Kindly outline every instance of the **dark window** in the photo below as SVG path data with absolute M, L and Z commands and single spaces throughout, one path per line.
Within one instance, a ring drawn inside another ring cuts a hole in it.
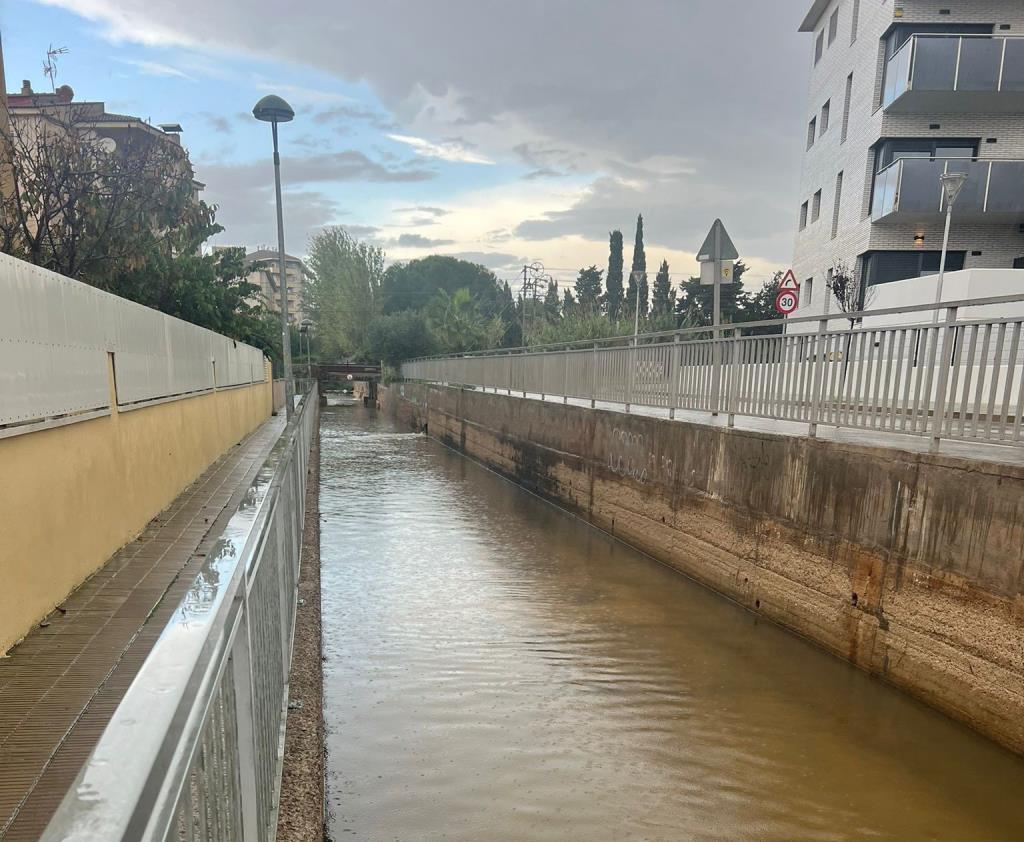
M 800 291 L 799 299 L 799 303 L 802 308 L 811 304 L 813 299 L 813 277 L 806 279 Z
M 852 44 L 856 41 L 859 18 L 860 0 L 853 0 L 851 20 L 851 38 L 850 43 Z
M 827 130 L 829 125 L 830 111 L 830 99 L 822 107 L 821 112 L 820 131 L 819 136 L 824 134 Z
M 800 214 L 799 229 L 802 230 L 806 227 L 807 223 L 808 215 L 808 202 L 806 201 L 802 203 L 800 210 Z
M 822 56 L 824 45 L 824 29 L 817 36 L 815 47 L 815 55 L 814 62 L 816 65 Z
M 977 154 L 977 139 L 898 138 L 881 140 L 876 146 L 876 173 L 891 164 L 898 158 L 932 158 L 941 157 L 974 158 Z
M 845 142 L 847 138 L 848 132 L 852 93 L 853 75 L 852 73 L 847 76 L 846 84 L 841 134 L 840 143 Z
M 938 273 L 941 256 L 940 251 L 914 251 L 878 251 L 865 253 L 862 257 L 862 263 L 866 287 Z M 958 271 L 964 269 L 966 252 L 962 251 L 948 251 L 946 259 L 945 271 Z
M 838 8 L 831 14 L 828 31 L 828 44 L 831 45 L 834 41 L 837 35 L 839 16 L 839 11 Z
M 815 222 L 819 219 L 822 194 L 822 190 L 820 189 L 813 194 L 811 212 L 811 222 Z
M 807 144 L 807 148 L 809 149 L 813 146 L 816 135 L 817 117 L 811 119 L 808 125 Z

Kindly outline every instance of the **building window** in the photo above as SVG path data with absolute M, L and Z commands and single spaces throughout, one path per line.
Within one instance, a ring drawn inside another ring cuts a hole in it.
M 831 45 L 834 41 L 837 35 L 839 15 L 839 9 L 837 8 L 832 14 L 830 18 L 828 30 L 828 44 Z
M 819 136 L 823 135 L 827 130 L 829 125 L 830 109 L 830 99 L 822 107 L 821 112 L 820 131 Z
M 846 84 L 840 143 L 846 142 L 848 132 L 849 120 L 851 104 L 853 77 L 852 73 L 847 76 Z
M 820 189 L 813 194 L 811 209 L 811 222 L 815 222 L 819 219 L 822 194 L 822 190 Z
M 862 257 L 862 263 L 866 287 L 919 277 L 938 274 L 941 255 L 941 251 L 878 251 L 865 253 Z M 964 268 L 966 251 L 948 251 L 946 259 L 946 271 L 958 271 Z
M 971 159 L 977 157 L 977 141 L 969 139 L 914 138 L 883 139 L 876 147 L 876 173 L 901 158 L 962 158 Z
M 802 203 L 800 210 L 800 214 L 799 229 L 802 230 L 806 228 L 808 216 L 808 202 L 806 201 Z
M 800 291 L 799 300 L 800 306 L 803 307 L 809 306 L 812 302 L 813 298 L 813 277 L 805 280 Z
M 841 170 L 837 175 L 836 182 L 834 208 L 832 224 L 831 238 L 835 240 L 838 231 L 841 201 L 843 178 L 843 173 Z
M 824 29 L 817 36 L 815 47 L 815 56 L 814 63 L 817 64 L 821 58 L 824 46 Z
M 860 0 L 853 0 L 851 19 L 851 39 L 850 41 L 851 45 L 856 41 L 858 24 L 859 20 Z
M 817 118 L 815 117 L 809 121 L 807 139 L 807 149 L 809 149 L 813 146 L 816 136 Z

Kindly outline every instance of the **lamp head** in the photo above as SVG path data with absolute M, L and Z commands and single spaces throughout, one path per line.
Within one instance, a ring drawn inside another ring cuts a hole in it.
M 288 103 L 280 97 L 275 95 L 266 95 L 253 108 L 253 115 L 257 120 L 274 123 L 287 122 L 294 118 L 294 111 Z
M 950 206 L 954 203 L 958 195 L 968 178 L 967 173 L 957 172 L 950 172 L 940 176 L 940 181 L 946 201 Z

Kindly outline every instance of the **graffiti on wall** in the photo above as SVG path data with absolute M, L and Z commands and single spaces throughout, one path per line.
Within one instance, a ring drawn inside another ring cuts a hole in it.
M 661 478 L 671 478 L 673 471 L 673 460 L 666 455 L 659 460 L 645 435 L 617 427 L 612 430 L 608 459 L 608 468 L 618 475 L 628 477 L 642 483 Z

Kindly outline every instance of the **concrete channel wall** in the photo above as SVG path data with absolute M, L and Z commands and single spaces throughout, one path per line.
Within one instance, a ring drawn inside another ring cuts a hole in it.
M 888 449 L 718 428 L 423 384 L 407 383 L 379 389 L 382 409 L 768 619 L 790 629 L 1020 753 L 1024 753 L 1024 468 Z

